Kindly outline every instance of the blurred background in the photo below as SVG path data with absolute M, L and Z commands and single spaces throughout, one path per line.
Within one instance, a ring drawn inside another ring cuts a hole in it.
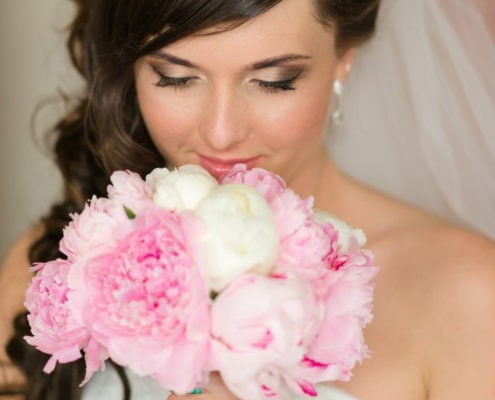
M 69 67 L 64 45 L 65 37 L 63 33 L 72 13 L 72 2 L 65 0 L 0 0 L 0 52 L 1 56 L 0 85 L 0 131 L 1 135 L 0 154 L 0 219 L 1 223 L 0 238 L 0 258 L 4 256 L 6 250 L 18 234 L 36 222 L 40 215 L 46 212 L 51 202 L 59 196 L 60 178 L 49 157 L 44 144 L 44 134 L 64 110 L 59 91 L 70 93 L 80 84 L 76 75 Z

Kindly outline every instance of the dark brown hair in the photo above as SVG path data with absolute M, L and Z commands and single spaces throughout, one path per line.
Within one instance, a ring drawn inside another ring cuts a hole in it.
M 144 176 L 154 168 L 164 166 L 165 161 L 152 143 L 139 112 L 134 88 L 133 65 L 141 57 L 187 36 L 212 27 L 233 28 L 277 5 L 281 0 L 75 0 L 77 11 L 69 30 L 68 47 L 72 62 L 87 84 L 81 101 L 55 126 L 56 139 L 54 149 L 56 160 L 64 179 L 65 196 L 62 202 L 54 206 L 43 220 L 44 234 L 30 249 L 30 261 L 35 262 L 48 261 L 62 256 L 58 251 L 58 243 L 70 213 L 79 212 L 92 195 L 103 196 L 112 170 L 130 169 Z M 84 374 L 83 361 L 58 366 L 53 374 L 47 375 L 41 371 L 48 357 L 26 344 L 22 338 L 30 332 L 24 313 L 15 319 L 16 334 L 7 346 L 8 353 L 27 378 L 26 399 L 63 400 L 80 399 L 81 391 L 78 386 Z M 336 51 L 341 53 L 367 39 L 373 33 L 379 0 L 313 0 L 315 17 L 323 24 L 334 29 L 336 37 Z M 122 377 L 125 399 L 130 398 L 129 385 L 122 370 L 117 368 Z

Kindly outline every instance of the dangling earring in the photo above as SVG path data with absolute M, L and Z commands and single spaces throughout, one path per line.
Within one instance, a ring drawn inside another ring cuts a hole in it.
M 336 79 L 333 84 L 334 98 L 334 102 L 332 114 L 332 119 L 335 125 L 342 125 L 344 118 L 342 110 L 342 102 L 341 97 L 343 92 L 344 86 L 339 79 Z

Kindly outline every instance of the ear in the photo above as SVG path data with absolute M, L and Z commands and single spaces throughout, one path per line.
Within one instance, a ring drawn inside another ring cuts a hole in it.
M 335 79 L 339 80 L 342 84 L 346 83 L 349 74 L 353 65 L 356 53 L 356 49 L 354 47 L 347 50 L 339 57 L 335 71 Z

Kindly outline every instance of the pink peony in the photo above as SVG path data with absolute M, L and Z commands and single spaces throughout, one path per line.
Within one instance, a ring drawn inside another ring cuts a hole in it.
M 87 381 L 96 370 L 104 368 L 104 360 L 108 358 L 140 375 L 153 377 L 164 388 L 183 394 L 207 384 L 209 371 L 218 370 L 229 388 L 240 397 L 255 400 L 273 399 L 288 400 L 292 394 L 316 396 L 315 383 L 350 379 L 352 367 L 368 355 L 362 332 L 372 318 L 373 279 L 377 271 L 371 253 L 360 248 L 365 242 L 364 233 L 326 213 L 313 210 L 313 198 L 302 199 L 286 186 L 279 176 L 259 168 L 248 170 L 245 165 L 237 165 L 221 180 L 220 187 L 200 166 L 184 166 L 180 171 L 156 170 L 148 176 L 148 185 L 138 174 L 120 170 L 112 174 L 107 198 L 92 197 L 81 213 L 72 215 L 72 220 L 65 229 L 59 248 L 69 258 L 35 266 L 38 272 L 28 290 L 26 301 L 33 334 L 25 340 L 52 356 L 44 368 L 47 373 L 53 371 L 57 362 L 67 363 L 85 356 Z
M 286 270 L 292 270 L 304 276 L 312 282 L 318 280 L 325 271 L 324 259 L 330 249 L 330 238 L 320 225 L 312 217 L 312 198 L 303 200 L 291 190 L 287 189 L 274 198 L 270 204 L 280 238 L 280 246 L 279 255 L 276 263 L 277 271 L 282 272 Z
M 305 369 L 300 372 L 300 376 L 304 376 L 313 381 L 347 380 L 351 378 L 351 371 L 356 362 L 360 361 L 369 354 L 363 338 L 363 329 L 372 319 L 372 307 L 374 284 L 373 280 L 378 270 L 373 261 L 373 256 L 370 251 L 359 248 L 357 239 L 353 238 L 349 251 L 340 253 L 340 246 L 337 241 L 337 232 L 334 232 L 331 244 L 331 250 L 327 256 L 327 271 L 323 277 L 315 283 L 315 288 L 325 305 L 325 313 L 319 333 L 306 356 Z M 324 229 L 331 230 L 331 226 L 327 225 Z
M 255 168 L 248 170 L 245 164 L 236 164 L 221 180 L 221 184 L 232 183 L 240 183 L 248 185 L 255 188 L 260 194 L 264 196 L 269 204 L 275 196 L 285 190 L 286 186 L 284 181 L 277 175 L 269 171 L 259 168 Z
M 63 237 L 60 243 L 60 249 L 69 259 L 73 261 L 80 257 L 90 253 L 104 252 L 114 247 L 116 243 L 115 238 L 121 227 L 121 225 L 126 223 L 130 225 L 130 219 L 126 216 L 124 208 L 120 208 L 120 212 L 116 213 L 114 209 L 112 213 L 107 212 L 113 208 L 113 204 L 108 198 L 99 198 L 93 197 L 86 205 L 81 213 L 72 215 L 72 221 L 64 228 Z
M 104 367 L 102 359 L 104 355 L 97 343 L 91 340 L 88 330 L 73 317 L 68 302 L 68 294 L 67 277 L 71 264 L 64 260 L 56 260 L 43 264 L 38 264 L 33 270 L 38 271 L 27 291 L 25 305 L 29 312 L 28 319 L 31 329 L 32 336 L 26 336 L 25 340 L 39 350 L 52 355 L 43 369 L 47 373 L 53 372 L 57 362 L 66 363 L 74 361 L 82 357 L 81 350 L 85 351 L 88 372 L 85 379 L 88 380 L 93 372 Z
M 224 291 L 217 297 L 212 307 L 212 329 L 214 340 L 212 346 L 212 362 L 214 367 L 219 370 L 224 381 L 233 392 L 240 397 L 252 400 L 263 399 L 285 399 L 290 397 L 288 388 L 300 394 L 316 394 L 312 385 L 295 377 L 291 371 L 298 368 L 310 343 L 314 340 L 323 311 L 321 305 L 317 300 L 311 287 L 305 280 L 293 277 L 283 278 L 268 278 L 263 276 L 246 274 L 238 278 Z
M 125 225 L 130 225 L 131 217 L 142 212 L 153 204 L 150 191 L 138 174 L 121 171 L 112 173 L 111 180 L 113 184 L 108 186 L 108 198 L 103 197 L 99 198 L 95 196 L 88 202 L 81 213 L 72 215 L 72 220 L 64 230 L 63 238 L 60 243 L 60 250 L 72 260 L 90 253 L 95 253 L 107 251 L 115 246 L 120 232 Z
M 115 208 L 120 208 L 125 207 L 132 211 L 135 214 L 139 214 L 152 204 L 152 193 L 150 188 L 146 184 L 144 180 L 136 173 L 128 171 L 115 171 L 110 178 L 112 184 L 107 187 L 108 197 L 113 203 Z
M 164 387 L 184 394 L 206 381 L 205 362 L 208 356 L 209 320 L 209 295 L 205 280 L 193 257 L 188 241 L 201 227 L 196 219 L 187 214 L 180 217 L 176 214 L 159 208 L 149 208 L 134 219 L 132 229 L 118 241 L 116 247 L 108 252 L 82 258 L 75 263 L 69 274 L 70 299 L 77 317 L 88 327 L 92 336 L 108 349 L 110 357 L 118 364 L 129 367 L 139 375 L 149 375 Z

